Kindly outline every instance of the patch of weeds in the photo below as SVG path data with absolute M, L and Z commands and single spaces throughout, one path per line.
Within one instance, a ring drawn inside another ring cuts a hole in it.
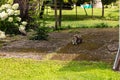
M 100 23 L 96 24 L 93 26 L 91 27 L 96 28 L 108 28 L 109 27 L 107 23 Z

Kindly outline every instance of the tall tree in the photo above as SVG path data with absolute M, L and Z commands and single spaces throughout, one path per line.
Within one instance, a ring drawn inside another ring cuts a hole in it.
M 44 10 L 45 10 L 45 6 L 46 2 L 43 0 L 39 0 L 41 3 L 40 7 L 41 6 L 39 17 L 42 18 L 43 18 Z
M 25 20 L 28 19 L 28 15 L 29 5 L 29 0 L 14 0 L 13 4 L 14 3 L 18 3 L 19 5 L 20 13 L 20 17 L 23 19 L 21 20 Z
M 79 0 L 72 0 L 72 1 L 75 6 L 76 18 L 77 20 L 77 1 Z
M 63 7 L 62 3 L 63 5 L 63 0 L 60 0 L 59 2 L 60 6 L 59 11 L 59 27 L 61 27 L 62 14 L 62 5 Z
M 102 2 L 102 17 L 104 17 L 104 5 L 107 5 L 113 3 L 111 2 L 116 2 L 118 0 L 101 0 Z
M 93 16 L 93 10 L 94 12 L 93 7 L 93 1 L 95 0 L 90 0 L 90 3 L 92 7 L 92 18 Z
M 54 0 L 55 13 L 55 30 L 59 29 L 58 28 L 58 21 L 57 8 L 57 0 Z

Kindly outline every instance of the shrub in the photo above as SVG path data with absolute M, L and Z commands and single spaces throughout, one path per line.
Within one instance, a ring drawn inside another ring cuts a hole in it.
M 5 4 L 0 6 L 0 30 L 1 30 L 8 34 L 15 34 L 20 32 L 18 31 L 22 29 L 23 30 L 24 30 L 27 23 L 28 22 L 24 21 L 22 23 L 20 16 L 19 18 L 20 14 L 20 10 L 18 10 L 19 5 L 20 4 L 16 3 L 12 5 L 10 4 Z
M 34 29 L 36 33 L 32 35 L 33 36 L 29 38 L 32 40 L 47 40 L 48 36 L 48 32 L 52 31 L 51 30 L 51 28 L 47 27 L 46 26 L 46 21 L 44 20 L 40 20 L 37 18 L 36 17 L 34 23 L 36 24 L 36 28 Z
M 47 35 L 48 31 L 48 28 L 46 27 L 38 27 L 40 28 L 36 29 L 36 33 L 34 35 L 31 39 L 34 40 L 47 40 L 48 34 Z

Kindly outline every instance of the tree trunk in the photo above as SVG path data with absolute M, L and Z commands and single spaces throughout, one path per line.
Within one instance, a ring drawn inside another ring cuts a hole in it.
M 92 18 L 93 16 L 93 10 L 94 12 L 93 7 L 93 0 L 92 0 L 91 4 L 92 8 Z
M 76 10 L 75 8 L 76 12 L 76 20 L 77 18 L 77 4 L 75 2 L 75 6 Z
M 14 3 L 18 3 L 19 5 L 20 13 L 20 17 L 23 19 L 21 20 L 25 20 L 28 19 L 29 15 L 28 16 L 29 4 L 29 0 L 14 0 L 13 4 Z
M 84 7 L 84 10 L 86 14 L 87 17 L 88 15 L 86 9 Z
M 59 25 L 58 23 L 59 27 L 61 27 L 61 23 L 62 15 L 62 0 L 60 0 L 60 4 L 59 15 Z
M 45 8 L 45 2 L 43 0 L 43 3 L 41 7 L 41 10 L 39 16 L 41 18 L 43 18 L 43 16 Z
M 57 0 L 54 0 L 55 12 L 55 30 L 59 29 L 58 28 L 58 22 L 57 9 Z
M 102 17 L 104 17 L 104 4 L 102 4 Z

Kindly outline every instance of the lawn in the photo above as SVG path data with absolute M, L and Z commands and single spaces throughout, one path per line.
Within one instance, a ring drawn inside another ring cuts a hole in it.
M 91 9 L 86 9 L 88 14 L 88 16 L 85 15 L 85 13 L 84 9 L 83 9 L 79 7 L 78 6 L 77 20 L 76 17 L 75 9 L 71 10 L 63 10 L 62 13 L 62 27 L 68 26 L 73 27 L 81 27 L 86 26 L 91 27 L 95 25 L 96 24 L 105 23 L 109 26 L 114 27 L 118 25 L 118 21 L 119 19 L 118 14 L 119 16 L 119 12 L 118 8 L 112 9 L 114 8 L 105 8 L 105 17 L 103 18 L 101 17 L 102 11 L 101 13 L 102 9 L 98 8 L 94 8 L 93 17 L 92 17 L 91 13 L 92 13 Z M 48 24 L 46 25 L 51 26 L 53 26 L 55 22 L 54 21 L 54 10 L 50 9 L 48 9 L 48 12 L 50 13 L 46 13 L 45 16 L 48 16 L 45 18 L 47 18 L 46 20 Z
M 0 80 L 120 80 L 120 73 L 118 72 L 114 72 L 112 69 L 111 71 L 112 65 L 101 62 L 95 62 L 77 61 L 57 61 L 45 60 L 39 61 L 41 60 L 22 59 L 10 58 L 8 59 L 4 58 L 0 58 Z

